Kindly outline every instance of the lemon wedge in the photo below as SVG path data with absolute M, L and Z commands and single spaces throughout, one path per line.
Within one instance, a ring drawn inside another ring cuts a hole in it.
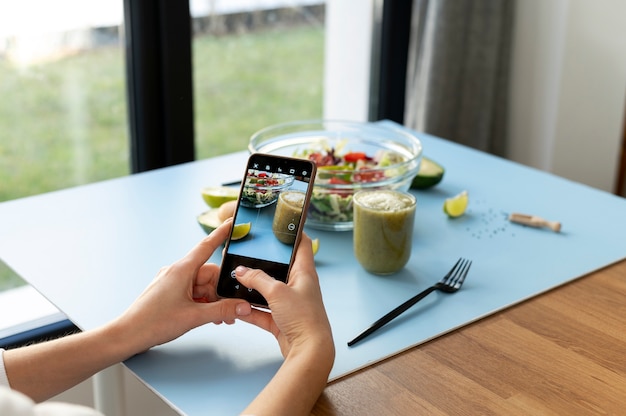
M 219 208 L 214 208 L 201 214 L 197 218 L 197 220 L 203 230 L 208 234 L 209 234 L 222 224 L 223 220 L 219 218 Z M 247 236 L 251 230 L 251 222 L 247 222 L 234 225 L 231 240 L 239 240 Z
M 469 199 L 468 192 L 464 190 L 456 196 L 449 198 L 445 200 L 443 206 L 443 210 L 449 217 L 454 218 L 459 217 L 464 214 L 468 205 Z
M 312 240 L 312 247 L 313 255 L 315 256 L 317 253 L 319 249 L 319 239 L 317 238 Z
M 226 202 L 238 199 L 239 190 L 235 188 L 220 186 L 216 187 L 206 187 L 201 190 L 202 197 L 205 202 L 209 207 L 213 208 L 217 208 Z
M 231 236 L 231 240 L 239 240 L 247 236 L 249 233 L 251 229 L 251 222 L 246 222 L 248 223 L 235 224 L 233 228 L 233 231 Z

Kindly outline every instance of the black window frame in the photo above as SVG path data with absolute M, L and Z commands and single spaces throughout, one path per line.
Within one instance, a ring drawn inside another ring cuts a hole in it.
M 375 29 L 373 35 L 371 69 L 370 94 L 369 113 L 368 117 L 369 121 L 390 120 L 403 124 L 404 120 L 406 80 L 413 6 L 414 1 L 396 0 L 384 0 L 377 4 Z
M 124 14 L 128 110 L 131 163 L 131 172 L 136 173 L 195 160 L 193 98 L 192 47 L 192 32 L 189 0 L 172 1 L 162 0 L 124 0 Z

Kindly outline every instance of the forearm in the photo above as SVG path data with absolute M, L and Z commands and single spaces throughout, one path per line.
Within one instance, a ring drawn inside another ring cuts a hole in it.
M 119 329 L 114 326 L 110 325 L 91 331 L 71 335 L 55 340 L 11 350 L 5 351 L 4 356 L 5 364 L 10 386 L 14 389 L 23 393 L 38 402 L 45 400 L 77 384 L 98 372 L 133 355 L 134 347 L 126 340 Z
M 334 360 L 334 347 L 330 339 L 330 345 L 327 341 L 316 346 L 309 344 L 306 349 L 292 353 L 286 359 L 270 382 L 247 408 L 243 413 L 257 416 L 268 415 L 309 415 L 312 408 L 327 384 L 328 379 Z

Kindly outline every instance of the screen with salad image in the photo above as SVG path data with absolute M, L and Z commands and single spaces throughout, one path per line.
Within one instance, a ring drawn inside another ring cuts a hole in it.
M 315 175 L 315 166 L 311 161 L 259 154 L 253 154 L 249 159 L 242 185 L 238 204 L 234 217 L 234 224 L 224 252 L 218 287 L 219 296 L 244 298 L 255 304 L 266 306 L 265 300 L 257 292 L 244 287 L 234 278 L 234 269 L 240 265 L 263 270 L 271 276 L 286 282 L 289 270 L 304 222 L 313 179 Z

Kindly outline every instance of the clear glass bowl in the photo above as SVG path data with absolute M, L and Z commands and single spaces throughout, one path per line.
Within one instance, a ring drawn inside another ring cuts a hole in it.
M 418 137 L 409 131 L 390 124 L 324 120 L 309 120 L 284 123 L 267 127 L 253 134 L 249 143 L 249 151 L 313 159 L 320 162 L 319 155 L 332 149 L 335 157 L 349 154 L 362 153 L 379 161 L 375 167 L 355 168 L 339 158 L 342 162 L 328 166 L 322 166 L 328 161 L 318 163 L 318 169 L 306 223 L 310 227 L 326 230 L 343 231 L 352 229 L 352 196 L 356 191 L 364 189 L 387 189 L 408 190 L 414 177 L 418 172 L 422 154 L 422 144 Z

